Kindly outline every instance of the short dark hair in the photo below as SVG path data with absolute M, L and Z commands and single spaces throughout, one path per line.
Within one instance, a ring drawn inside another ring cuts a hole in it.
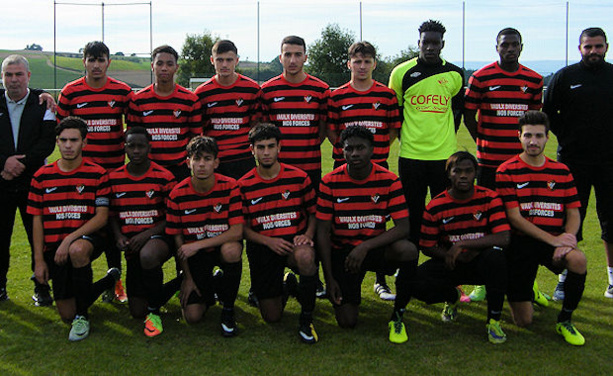
M 212 54 L 220 54 L 228 52 L 233 52 L 238 55 L 237 48 L 235 44 L 232 41 L 228 40 L 219 40 L 213 45 L 212 50 Z
M 546 133 L 549 132 L 550 126 L 548 117 L 546 113 L 539 111 L 533 110 L 529 110 L 531 111 L 527 111 L 522 115 L 518 118 L 519 131 L 522 132 L 522 127 L 525 125 L 544 125 Z
M 376 50 L 374 46 L 370 43 L 366 41 L 360 41 L 354 43 L 349 47 L 348 51 L 348 55 L 349 59 L 353 58 L 356 54 L 361 54 L 364 56 L 371 56 L 375 59 L 377 58 L 376 54 Z
M 580 35 L 579 40 L 580 44 L 584 36 L 585 37 L 593 37 L 602 36 L 604 39 L 606 44 L 607 38 L 606 34 L 602 28 L 598 27 L 589 27 L 591 28 L 584 29 Z
M 461 162 L 465 160 L 469 160 L 473 165 L 476 172 L 478 169 L 478 163 L 476 158 L 470 153 L 466 151 L 458 151 L 453 154 L 447 159 L 445 167 L 446 175 L 449 176 L 451 170 Z
M 430 19 L 430 20 L 423 22 L 418 29 L 419 33 L 421 34 L 425 32 L 437 32 L 441 34 L 442 37 L 445 34 L 446 30 L 442 23 L 439 21 Z
M 126 141 L 128 137 L 130 135 L 136 135 L 140 134 L 145 136 L 148 142 L 151 142 L 151 136 L 144 127 L 140 126 L 133 126 L 135 127 L 131 127 L 125 132 L 124 137 Z
M 55 128 L 56 136 L 58 136 L 66 129 L 76 129 L 80 132 L 82 139 L 86 138 L 88 131 L 86 122 L 82 119 L 78 117 L 74 116 L 68 116 L 60 121 L 60 122 Z
M 199 154 L 206 153 L 212 154 L 217 159 L 219 149 L 215 139 L 207 136 L 198 135 L 191 139 L 186 148 L 187 152 L 188 158 L 190 158 Z
M 504 35 L 517 35 L 519 39 L 519 42 L 522 43 L 522 37 L 520 33 L 517 29 L 508 27 L 509 28 L 505 28 L 498 32 L 496 39 L 496 43 L 498 44 L 500 37 Z
M 288 36 L 287 36 L 282 40 L 281 45 L 281 50 L 284 44 L 298 45 L 303 47 L 306 54 L 306 44 L 304 39 L 298 36 L 292 35 Z
M 156 47 L 152 52 L 151 57 L 152 61 L 155 60 L 156 55 L 162 53 L 168 53 L 174 56 L 175 58 L 175 62 L 178 62 L 179 56 L 176 50 L 170 46 L 168 45 L 163 45 Z
M 342 146 L 349 138 L 355 137 L 363 139 L 369 142 L 370 146 L 374 146 L 374 137 L 372 132 L 367 128 L 363 126 L 350 126 L 343 130 L 340 135 L 340 141 Z
M 251 145 L 253 145 L 258 141 L 270 139 L 274 138 L 278 143 L 282 137 L 281 132 L 278 127 L 270 123 L 259 123 L 250 129 L 248 138 Z
M 83 50 L 83 59 L 87 58 L 87 56 L 91 56 L 95 58 L 103 57 L 105 54 L 107 58 L 110 58 L 110 53 L 109 49 L 104 42 L 100 41 L 93 41 L 86 44 Z

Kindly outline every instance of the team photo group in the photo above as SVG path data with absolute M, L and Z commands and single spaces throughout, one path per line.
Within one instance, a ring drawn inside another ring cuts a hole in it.
M 418 29 L 418 56 L 394 67 L 387 84 L 372 80 L 377 64 L 377 49 L 367 41 L 354 42 L 346 52 L 351 81 L 335 89 L 304 71 L 308 53 L 304 39 L 290 35 L 281 40 L 279 58 L 284 73 L 261 84 L 237 72 L 238 49 L 230 40 L 219 40 L 213 46 L 210 61 L 217 74 L 192 91 L 174 82 L 180 56 L 170 45 L 159 46 L 150 54 L 154 83 L 138 91 L 107 75 L 111 54 L 104 42 L 88 42 L 83 49 L 84 76 L 64 86 L 56 100 L 44 91 L 28 87 L 31 72 L 26 57 L 12 54 L 3 60 L 0 115 L 0 306 L 11 297 L 8 281 L 11 239 L 18 209 L 31 247 L 31 275 L 34 286 L 34 305 L 56 307 L 61 319 L 70 325 L 69 341 L 80 341 L 90 336 L 89 309 L 100 298 L 127 304 L 131 316 L 144 322 L 144 336 L 155 337 L 163 333 L 164 304 L 177 295 L 186 324 L 200 323 L 209 308 L 220 303 L 219 329 L 224 338 L 241 335 L 234 310 L 246 260 L 250 283 L 248 301 L 268 324 L 280 321 L 289 298 L 296 298 L 300 306 L 296 334 L 304 344 L 318 343 L 314 313 L 318 298 L 328 298 L 339 328 L 356 328 L 366 272 L 374 272 L 375 283 L 368 288 L 389 303 L 388 338 L 391 343 L 406 343 L 412 298 L 429 304 L 443 303 L 442 322 L 454 322 L 461 302 L 486 301 L 485 339 L 496 345 L 508 340 L 500 321 L 506 299 L 514 326 L 531 326 L 535 305 L 548 306 L 551 300 L 560 302 L 557 322 L 548 324 L 566 343 L 580 347 L 586 340 L 571 320 L 582 298 L 587 274 L 587 258 L 578 246 L 592 188 L 607 262 L 604 297 L 613 298 L 613 136 L 613 66 L 604 60 L 609 44 L 601 28 L 586 28 L 579 36 L 580 61 L 556 72 L 544 91 L 542 76 L 518 62 L 524 44 L 519 30 L 506 27 L 493 37 L 499 60 L 481 68 L 465 80 L 464 71 L 441 57 L 446 29 L 439 21 L 427 20 Z M 558 282 L 552 296 L 540 291 L 535 279 L 541 265 L 556 274 Z M 463 123 L 477 145 L 476 156 L 458 149 L 456 134 Z M 91 264 L 104 253 L 109 272 L 96 282 Z M 558 138 L 557 160 L 543 154 L 551 132 Z M 398 176 L 389 170 L 390 148 L 398 138 Z M 333 161 L 333 171 L 322 175 L 322 159 Z M 60 159 L 47 164 L 56 147 Z M 333 146 L 322 153 L 324 140 Z

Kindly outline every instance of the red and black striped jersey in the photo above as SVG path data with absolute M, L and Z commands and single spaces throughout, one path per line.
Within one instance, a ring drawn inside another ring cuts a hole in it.
M 116 216 L 119 220 L 121 231 L 125 236 L 130 237 L 154 227 L 166 219 L 166 202 L 171 191 L 175 184 L 174 175 L 152 161 L 149 169 L 143 176 L 132 176 L 125 165 L 109 173 L 109 181 L 111 190 L 110 207 L 110 215 Z
M 502 201 L 496 192 L 480 186 L 475 186 L 473 196 L 466 200 L 457 200 L 450 196 L 447 190 L 437 196 L 429 202 L 424 213 L 421 230 L 420 243 L 420 248 L 432 248 L 438 245 L 448 248 L 459 241 L 478 239 L 490 235 L 510 230 L 505 211 Z
M 223 86 L 219 84 L 215 77 L 212 78 L 198 87 L 195 92 L 199 99 L 202 110 L 203 130 L 205 135 L 216 139 L 219 149 L 219 159 L 224 162 L 253 158 L 249 147 L 248 134 L 251 122 L 259 121 L 261 116 L 260 95 L 260 87 L 255 81 L 238 73 L 237 81 L 229 86 Z
M 294 236 L 303 233 L 306 229 L 309 215 L 315 214 L 315 193 L 309 177 L 305 172 L 295 167 L 281 163 L 281 168 L 276 178 L 268 180 L 262 179 L 255 168 L 250 171 L 238 181 L 243 202 L 243 211 L 247 223 L 252 230 L 265 236 L 276 237 Z
M 283 136 L 281 143 L 282 148 L 279 154 L 279 161 L 298 167 L 307 173 L 321 171 L 321 155 L 319 133 L 319 121 L 326 121 L 327 115 L 327 103 L 329 95 L 329 86 L 324 82 L 310 75 L 302 82 L 295 84 L 288 82 L 282 75 L 273 78 L 262 85 L 262 110 L 264 120 L 269 121 L 279 127 Z
M 57 165 L 57 161 L 42 167 L 34 174 L 28 198 L 28 205 L 27 212 L 34 216 L 42 216 L 44 236 L 45 251 L 57 248 L 63 239 L 93 218 L 97 207 L 108 207 L 110 191 L 108 176 L 104 168 L 88 160 L 83 160 L 82 164 L 72 171 L 68 172 L 61 171 Z
M 201 114 L 200 104 L 196 95 L 182 86 L 175 84 L 175 90 L 171 95 L 163 97 L 156 94 L 153 83 L 135 94 L 129 108 L 128 119 L 128 127 L 140 125 L 146 128 L 152 139 L 150 159 L 164 167 L 182 166 L 186 161 L 187 156 L 186 147 L 191 138 L 202 133 Z
M 496 181 L 497 191 L 507 209 L 518 207 L 522 216 L 546 232 L 557 235 L 564 232 L 564 227 L 567 208 L 580 208 L 580 203 L 573 177 L 566 165 L 546 157 L 545 165 L 538 167 L 533 167 L 524 162 L 519 156 L 515 156 L 502 164 L 498 169 L 496 175 Z
M 168 202 L 167 221 L 166 233 L 170 235 L 182 234 L 185 242 L 188 243 L 217 236 L 228 230 L 233 225 L 245 223 L 242 211 L 242 204 L 239 187 L 234 179 L 215 173 L 215 184 L 211 190 L 205 193 L 199 193 L 193 187 L 190 177 L 177 184 L 170 194 Z
M 326 175 L 322 179 L 317 204 L 316 218 L 325 221 L 332 221 L 332 248 L 338 249 L 348 246 L 355 247 L 364 241 L 375 237 L 386 231 L 386 223 L 389 218 L 395 220 L 408 218 L 409 215 L 400 179 L 393 173 L 375 163 L 370 175 L 365 180 L 354 180 L 348 175 L 346 163 Z
M 525 112 L 529 110 L 541 110 L 542 103 L 543 77 L 536 72 L 520 64 L 519 69 L 514 72 L 507 72 L 500 68 L 497 61 L 478 70 L 470 77 L 465 95 L 465 108 L 471 110 L 478 110 L 477 147 L 477 155 L 480 165 L 490 167 L 497 167 L 503 162 L 522 151 L 517 135 L 517 120 Z
M 61 90 L 58 100 L 57 111 L 57 122 L 68 116 L 77 116 L 85 120 L 88 126 L 87 144 L 83 149 L 83 157 L 87 158 L 108 170 L 118 168 L 125 163 L 123 130 L 124 126 L 123 116 L 127 114 L 129 103 L 133 94 L 132 90 L 127 84 L 109 77 L 105 85 L 101 88 L 92 88 L 86 82 L 86 78 L 81 78 L 69 83 Z
M 395 92 L 379 82 L 375 81 L 368 91 L 359 91 L 354 89 L 349 82 L 332 91 L 328 103 L 328 126 L 338 137 L 342 131 L 348 127 L 357 125 L 367 127 L 374 134 L 374 151 L 371 162 L 379 163 L 387 161 L 390 147 L 390 129 L 400 129 L 401 123 L 398 103 Z M 334 145 L 333 154 L 334 160 L 344 162 L 344 157 L 340 140 Z

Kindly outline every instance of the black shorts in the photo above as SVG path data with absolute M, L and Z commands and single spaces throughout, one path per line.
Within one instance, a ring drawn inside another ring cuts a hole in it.
M 69 259 L 64 265 L 57 265 L 54 260 L 57 248 L 46 250 L 43 254 L 43 256 L 48 268 L 50 280 L 52 281 L 53 295 L 55 300 L 63 300 L 73 298 L 74 296 L 72 273 L 73 268 Z M 98 258 L 104 251 L 107 247 L 108 243 L 106 238 L 97 234 L 85 235 L 76 240 L 83 239 L 89 241 L 93 246 L 94 249 L 90 261 L 91 263 Z
M 266 246 L 252 242 L 247 242 L 246 249 L 249 264 L 252 290 L 259 299 L 268 299 L 281 296 L 283 292 L 283 279 L 285 268 L 287 265 L 287 256 L 283 256 L 279 255 Z
M 194 292 L 191 293 L 186 304 L 204 304 L 207 306 L 211 306 L 215 304 L 213 278 L 212 273 L 215 266 L 220 265 L 221 257 L 221 247 L 216 247 L 216 248 L 208 252 L 201 250 L 188 259 L 188 265 L 193 280 L 197 288 L 199 289 L 201 296 Z
M 334 248 L 331 252 L 332 273 L 333 277 L 338 284 L 340 288 L 342 296 L 342 304 L 354 304 L 359 305 L 361 302 L 361 286 L 365 275 L 367 271 L 382 272 L 388 275 L 394 274 L 398 266 L 393 262 L 386 261 L 384 256 L 385 248 L 376 249 L 369 251 L 361 266 L 361 270 L 357 273 L 351 273 L 345 269 L 345 260 L 353 247 L 338 250 Z
M 554 266 L 552 262 L 555 249 L 556 248 L 545 243 L 530 237 L 513 235 L 511 239 L 511 245 L 506 249 L 507 261 L 507 266 L 509 275 L 507 293 L 508 301 L 513 302 L 524 302 L 533 300 L 533 284 L 536 277 L 539 265 L 543 265 L 556 274 L 560 273 L 564 270 L 564 266 Z
M 142 268 L 139 257 L 126 258 L 127 269 L 126 276 L 126 290 L 128 298 L 135 297 L 146 298 L 146 292 L 143 281 Z M 163 240 L 168 244 L 170 252 L 164 262 L 168 261 L 172 257 L 174 256 L 174 245 L 169 236 L 165 235 L 155 235 L 150 238 L 155 239 L 159 238 Z M 170 243 L 167 241 L 170 239 Z
M 255 161 L 253 157 L 249 157 L 251 158 L 238 160 L 224 161 L 222 160 L 219 166 L 216 170 L 217 173 L 233 178 L 237 180 L 239 179 L 252 169 L 256 167 Z

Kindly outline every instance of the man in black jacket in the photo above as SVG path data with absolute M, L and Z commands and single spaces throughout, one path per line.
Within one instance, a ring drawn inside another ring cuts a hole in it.
M 8 299 L 6 287 L 10 256 L 9 251 L 16 211 L 18 207 L 31 245 L 32 241 L 32 216 L 26 213 L 27 199 L 32 175 L 45 163 L 45 159 L 54 150 L 54 141 L 55 115 L 43 104 L 39 104 L 39 96 L 43 91 L 27 89 L 31 73 L 27 59 L 19 55 L 10 55 L 2 62 L 2 79 L 5 90 L 0 92 L 0 302 Z M 40 305 L 48 305 L 52 303 L 48 286 L 36 285 L 34 300 Z

